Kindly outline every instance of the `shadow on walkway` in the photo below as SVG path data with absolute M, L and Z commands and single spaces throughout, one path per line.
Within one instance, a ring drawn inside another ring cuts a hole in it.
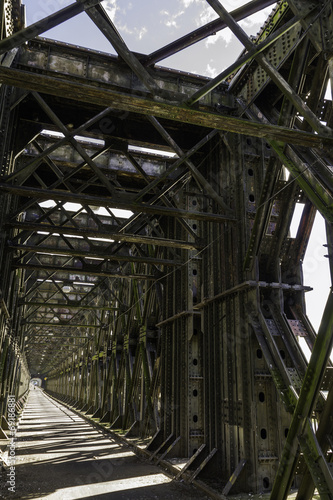
M 17 434 L 15 478 L 15 493 L 8 490 L 6 472 L 2 475 L 0 498 L 7 499 L 41 499 L 64 500 L 88 499 L 113 500 L 147 500 L 151 499 L 166 500 L 175 499 L 190 500 L 200 498 L 206 498 L 203 493 L 188 485 L 176 482 L 162 473 L 158 467 L 141 460 L 125 445 L 121 445 L 92 426 L 81 417 L 65 407 L 47 397 L 42 390 L 37 389 L 30 392 L 29 398 L 21 419 Z

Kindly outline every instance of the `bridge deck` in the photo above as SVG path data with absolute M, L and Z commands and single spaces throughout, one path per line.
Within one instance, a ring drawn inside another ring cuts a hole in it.
M 160 468 L 137 457 L 129 447 L 116 441 L 95 428 L 80 416 L 44 394 L 41 389 L 32 390 L 22 416 L 17 434 L 15 480 L 16 492 L 7 491 L 9 484 L 5 485 L 7 471 L 2 473 L 0 498 L 27 499 L 73 500 L 78 499 L 115 499 L 119 500 L 132 499 L 138 500 L 180 498 L 184 500 L 199 498 L 206 498 L 203 493 L 188 485 L 172 481 Z

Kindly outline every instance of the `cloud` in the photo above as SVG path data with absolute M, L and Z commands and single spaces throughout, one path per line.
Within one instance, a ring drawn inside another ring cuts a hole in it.
M 185 8 L 187 8 L 192 4 L 196 2 L 197 4 L 198 2 L 198 0 L 182 0 L 182 4 L 183 4 Z
M 201 4 L 203 9 L 203 12 L 207 12 L 211 20 L 217 17 L 217 14 L 216 14 L 214 9 L 207 4 L 204 5 L 204 4 L 203 0 L 181 0 L 182 3 L 185 8 L 187 8 L 194 4 Z M 230 12 L 231 11 L 245 4 L 247 2 L 244 0 L 223 0 L 223 5 L 226 10 Z
M 137 33 L 137 37 L 138 37 L 140 41 L 147 32 L 147 29 L 144 25 Z
M 114 22 L 115 17 L 118 9 L 117 0 L 105 0 L 104 4 L 103 2 L 103 7 L 104 7 L 111 20 Z
M 271 8 L 267 8 L 240 21 L 239 24 L 247 33 L 255 34 L 251 32 L 251 28 L 256 27 L 256 30 L 263 25 L 271 11 Z M 208 36 L 205 42 L 206 47 L 213 45 L 220 41 L 224 41 L 225 45 L 228 46 L 232 40 L 233 34 L 229 28 L 225 28 L 219 31 L 214 35 Z M 200 12 L 200 23 L 205 24 L 216 18 L 215 12 L 211 9 Z M 224 5 L 226 7 L 231 6 L 234 8 L 240 5 L 244 4 L 244 2 L 240 1 L 233 3 L 227 1 Z
M 211 45 L 213 45 L 220 41 L 222 41 L 225 43 L 225 47 L 229 45 L 233 37 L 233 34 L 230 29 L 226 28 L 224 29 L 219 31 L 214 35 L 207 37 L 205 41 L 205 45 L 207 48 Z
M 243 6 L 246 2 L 243 0 L 224 0 L 223 2 L 223 6 L 226 10 L 230 12 L 236 9 L 241 6 Z
M 263 26 L 269 15 L 272 9 L 271 8 L 267 8 L 254 14 L 240 21 L 239 24 L 244 30 L 248 30 L 252 28 L 254 26 L 260 25 L 260 27 Z
M 206 76 L 211 77 L 209 78 L 214 78 L 218 73 L 217 69 L 211 66 L 210 63 L 208 63 L 205 70 L 204 70 L 203 74 Z
M 168 18 L 164 21 L 165 26 L 169 27 L 179 28 L 179 24 L 178 26 L 176 19 L 183 15 L 185 11 L 183 10 L 180 11 L 175 14 L 171 15 L 169 11 L 165 10 L 163 10 L 159 13 L 163 16 Z
M 136 27 L 133 29 L 129 28 L 127 24 L 121 25 L 118 24 L 117 27 L 118 31 L 129 35 L 134 35 L 134 36 L 137 40 L 141 40 L 147 32 L 148 31 L 146 27 L 144 26 L 140 28 L 136 28 Z
M 215 11 L 209 7 L 207 7 L 205 6 L 202 10 L 199 15 L 199 17 L 197 20 L 197 25 L 199 26 L 204 25 L 210 22 L 218 17 Z

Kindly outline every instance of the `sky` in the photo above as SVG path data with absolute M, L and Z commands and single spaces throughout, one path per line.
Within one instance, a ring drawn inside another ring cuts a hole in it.
M 172 41 L 218 17 L 205 0 L 104 0 L 102 3 L 128 47 L 135 52 L 149 54 Z M 213 77 L 231 64 L 242 51 L 242 46 L 227 28 L 189 48 L 159 63 L 164 66 L 192 73 Z M 318 329 L 331 283 L 328 261 L 324 256 L 328 250 L 322 246 L 326 243 L 324 222 L 322 217 L 317 213 L 315 226 L 312 232 L 303 268 L 304 274 L 304 284 L 313 287 L 315 291 L 306 293 L 308 315 L 314 327 Z M 42 36 L 108 53 L 115 53 L 111 45 L 84 12 L 76 17 L 42 35 Z M 26 24 L 29 25 L 57 11 L 73 2 L 69 0 L 22 0 L 26 7 Z M 239 23 L 249 35 L 256 35 L 272 10 L 272 5 Z M 229 12 L 245 4 L 248 0 L 223 0 L 223 5 Z M 293 231 L 297 229 L 297 217 L 294 218 Z
M 312 324 L 317 331 L 319 327 L 323 312 L 331 285 L 331 281 L 328 258 L 324 256 L 327 255 L 327 249 L 322 245 L 327 244 L 325 226 L 325 222 L 322 216 L 317 212 L 314 225 L 311 234 L 303 265 L 303 271 L 304 285 L 312 287 L 313 291 L 305 293 L 306 301 L 306 311 Z M 299 205 L 296 209 L 291 229 L 291 235 L 295 237 L 297 230 L 299 221 L 303 206 Z

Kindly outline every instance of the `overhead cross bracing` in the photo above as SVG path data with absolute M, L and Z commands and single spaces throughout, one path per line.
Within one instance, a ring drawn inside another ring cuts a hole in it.
M 216 19 L 148 54 L 131 51 L 101 2 L 77 2 L 25 29 L 20 2 L 5 0 L 1 16 L 0 66 L 1 100 L 1 304 L 1 415 L 6 415 L 7 394 L 24 395 L 30 375 L 43 377 L 46 390 L 115 429 L 130 430 L 129 435 L 152 437 L 148 448 L 154 457 L 185 458 L 192 478 L 208 476 L 222 494 L 271 492 L 271 499 L 286 499 L 291 487 L 298 490 L 297 499 L 311 498 L 316 488 L 322 498 L 332 498 L 332 370 L 330 358 L 332 343 L 332 294 L 328 298 L 320 328 L 315 332 L 305 312 L 305 293 L 312 289 L 303 280 L 302 265 L 317 210 L 326 220 L 328 260 L 332 271 L 333 218 L 332 159 L 332 98 L 326 92 L 332 77 L 332 2 L 255 0 L 228 13 L 226 2 L 207 0 L 206 5 L 216 13 Z M 154 65 L 227 27 L 245 48 L 233 64 L 211 78 Z M 108 54 L 40 37 L 45 31 L 84 11 L 118 54 Z M 273 11 L 257 35 L 249 37 L 239 21 L 270 5 Z M 295 206 L 305 204 L 296 236 L 291 238 L 290 228 Z M 308 362 L 298 340 L 303 339 L 312 353 Z

